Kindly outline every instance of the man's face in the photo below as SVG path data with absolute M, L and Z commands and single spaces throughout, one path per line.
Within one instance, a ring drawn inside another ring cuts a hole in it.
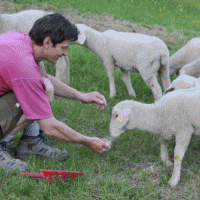
M 54 47 L 52 42 L 51 41 L 46 55 L 46 60 L 47 60 L 52 63 L 55 64 L 59 58 L 63 56 L 67 56 L 68 54 L 68 48 L 70 44 L 71 41 L 70 40 L 66 40 L 61 43 L 56 44 L 55 47 Z

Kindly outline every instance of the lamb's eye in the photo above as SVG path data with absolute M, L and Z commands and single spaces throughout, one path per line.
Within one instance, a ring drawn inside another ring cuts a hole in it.
M 116 115 L 116 119 L 118 116 L 119 115 Z

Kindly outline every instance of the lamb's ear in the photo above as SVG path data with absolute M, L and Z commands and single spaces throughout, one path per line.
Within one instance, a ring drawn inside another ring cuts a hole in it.
M 78 43 L 81 45 L 83 45 L 86 39 L 86 35 L 85 35 L 84 31 L 83 31 L 79 29 L 78 30 Z
M 116 124 L 117 128 L 121 128 L 125 126 L 129 120 L 131 112 L 131 109 L 129 108 L 128 108 L 121 110 L 121 111 L 117 117 L 116 115 Z
M 166 94 L 169 92 L 175 91 L 174 90 L 174 88 L 172 87 L 170 87 L 163 93 Z

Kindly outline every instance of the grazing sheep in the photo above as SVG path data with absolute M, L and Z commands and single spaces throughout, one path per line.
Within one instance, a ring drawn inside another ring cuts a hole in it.
M 161 138 L 161 160 L 169 167 L 173 165 L 169 158 L 168 154 L 167 145 L 167 141 L 175 138 L 176 144 L 174 152 L 174 167 L 172 176 L 168 183 L 172 186 L 176 186 L 180 179 L 181 163 L 190 141 L 192 135 L 200 135 L 200 89 L 196 88 L 191 88 L 193 89 L 177 90 L 169 93 L 165 95 L 159 100 L 152 104 L 148 104 L 137 102 L 132 100 L 128 100 L 120 102 L 114 107 L 112 111 L 112 115 L 110 125 L 110 132 L 111 138 L 117 137 L 121 134 L 127 130 L 138 129 L 159 135 Z
M 1 14 L 0 17 L 0 34 L 1 34 L 8 31 L 15 31 L 13 30 L 24 32 L 28 34 L 33 25 L 36 20 L 44 16 L 44 15 L 51 14 L 51 12 L 47 12 L 42 10 L 26 10 L 17 13 L 11 14 Z M 68 57 L 65 56 L 61 58 L 60 57 L 56 64 L 56 77 L 60 80 L 67 84 L 69 84 L 70 76 L 69 60 Z
M 110 87 L 110 97 L 114 97 L 116 93 L 114 79 L 114 69 L 115 65 L 119 66 L 122 72 L 122 79 L 126 86 L 128 91 L 129 95 L 135 97 L 136 95 L 132 87 L 130 76 L 130 71 L 139 72 L 147 85 L 152 91 L 155 100 L 161 99 L 162 95 L 162 90 L 157 80 L 157 72 L 159 76 L 164 89 L 164 90 L 168 88 L 170 84 L 169 71 L 168 66 L 169 52 L 165 43 L 156 37 L 146 35 L 137 33 L 122 32 L 118 32 L 113 30 L 108 30 L 104 32 L 100 32 L 93 29 L 83 24 L 76 24 L 79 31 L 78 41 L 73 43 L 78 44 L 88 48 L 100 57 L 104 64 L 108 75 Z
M 187 67 L 186 67 L 187 69 L 190 64 L 188 63 L 190 63 L 194 61 L 199 58 L 200 58 L 200 38 L 193 38 L 184 46 L 170 57 L 169 62 L 169 70 L 170 76 L 171 76 L 178 72 L 182 67 L 186 65 L 189 64 Z M 192 72 L 188 73 L 188 75 L 192 75 L 193 74 L 189 74 L 194 72 L 191 71 Z M 192 65 L 193 67 L 194 65 L 193 69 L 195 67 L 194 62 Z
M 199 58 L 188 64 L 182 67 L 182 69 L 180 69 L 179 74 L 179 75 L 183 75 L 185 74 L 198 78 L 200 77 L 200 56 Z M 200 49 L 200 46 L 199 47 Z
M 28 34 L 33 25 L 36 20 L 44 16 L 45 15 L 50 14 L 50 12 L 48 12 L 41 10 L 27 10 L 12 14 L 1 14 L 0 17 L 0 34 L 4 33 L 5 32 L 14 30 L 24 32 Z
M 187 75 L 182 75 L 178 77 L 174 80 L 172 82 L 169 88 L 164 92 L 165 94 L 174 90 L 182 89 L 186 89 L 194 87 L 200 87 L 200 78 L 195 78 L 191 76 Z

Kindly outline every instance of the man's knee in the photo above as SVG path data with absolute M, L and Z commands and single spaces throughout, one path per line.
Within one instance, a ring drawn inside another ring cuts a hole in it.
M 4 138 L 16 125 L 20 119 L 22 117 L 23 113 L 15 95 L 13 92 L 10 92 L 0 97 L 0 139 Z
M 54 87 L 50 80 L 47 78 L 43 78 L 46 88 L 46 92 L 48 97 L 49 102 L 52 103 L 54 99 Z

